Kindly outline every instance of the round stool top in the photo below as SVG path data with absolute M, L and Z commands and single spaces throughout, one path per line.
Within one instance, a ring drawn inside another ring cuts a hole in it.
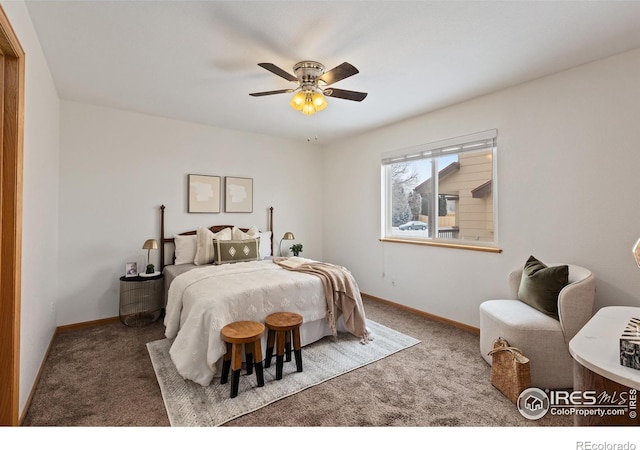
M 296 313 L 290 312 L 278 312 L 269 315 L 265 320 L 267 328 L 277 331 L 285 331 L 293 329 L 300 326 L 303 322 L 302 316 Z
M 253 321 L 237 321 L 239 322 L 234 322 L 227 325 L 222 328 L 221 333 L 224 341 L 233 344 L 241 344 L 255 341 L 263 335 L 265 328 L 263 324 Z

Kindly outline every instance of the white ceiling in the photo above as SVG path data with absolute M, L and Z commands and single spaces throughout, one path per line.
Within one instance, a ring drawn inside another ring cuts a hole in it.
M 325 144 L 348 136 L 640 46 L 640 1 L 190 1 L 26 1 L 61 98 L 222 127 L 304 140 L 308 137 Z M 317 60 L 330 69 L 347 60 L 361 72 L 337 83 L 332 87 L 369 92 L 363 103 L 328 98 L 329 107 L 313 116 L 304 116 L 288 106 L 292 93 L 253 98 L 248 93 L 296 87 L 291 83 L 256 65 L 268 61 L 292 73 L 293 64 L 302 60 Z

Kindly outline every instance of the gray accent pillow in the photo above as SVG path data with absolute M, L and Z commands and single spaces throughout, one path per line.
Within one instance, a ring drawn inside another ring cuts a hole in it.
M 213 239 L 214 260 L 214 264 L 219 265 L 229 263 L 253 261 L 260 260 L 259 247 L 260 237 L 254 239 L 238 240 L 223 240 Z
M 531 255 L 524 267 L 518 293 L 519 299 L 530 306 L 556 319 L 559 319 L 557 302 L 559 293 L 568 283 L 568 265 L 553 266 L 549 267 Z

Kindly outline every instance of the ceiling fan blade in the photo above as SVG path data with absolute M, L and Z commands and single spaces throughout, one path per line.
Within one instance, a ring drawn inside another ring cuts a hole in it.
M 317 79 L 322 82 L 326 85 L 330 85 L 336 82 L 344 79 L 359 73 L 358 69 L 354 67 L 354 66 L 347 62 L 343 62 L 343 63 L 323 74 L 323 75 Z
M 298 81 L 297 77 L 289 73 L 275 65 L 271 63 L 259 63 L 258 65 L 263 68 L 289 81 L 296 82 Z
M 368 94 L 364 92 L 360 92 L 356 91 L 346 90 L 332 88 L 324 90 L 324 95 L 331 97 L 345 99 L 360 102 L 366 98 Z
M 253 93 L 248 94 L 255 97 L 285 93 L 289 93 L 294 92 L 294 89 L 281 89 L 283 90 L 268 91 Z

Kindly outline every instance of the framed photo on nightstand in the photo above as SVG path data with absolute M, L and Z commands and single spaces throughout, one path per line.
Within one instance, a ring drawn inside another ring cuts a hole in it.
M 137 262 L 127 262 L 125 266 L 125 277 L 134 277 L 138 276 Z

